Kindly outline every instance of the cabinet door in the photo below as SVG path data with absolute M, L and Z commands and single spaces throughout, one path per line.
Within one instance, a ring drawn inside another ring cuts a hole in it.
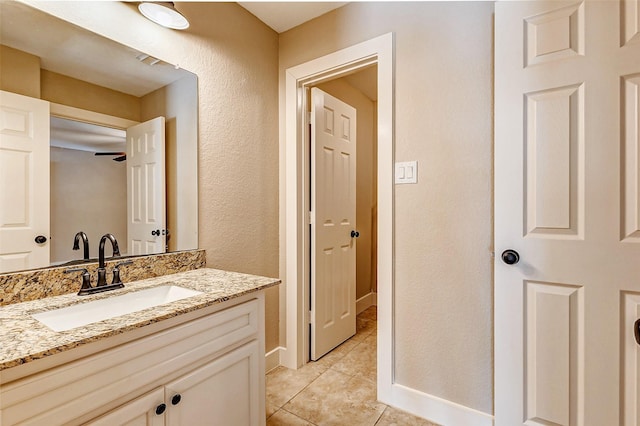
M 189 425 L 194 426 L 204 425 L 243 426 L 247 425 L 256 426 L 263 425 L 265 421 L 265 413 L 260 399 L 262 394 L 259 373 L 259 345 L 257 341 L 253 341 L 217 359 L 165 386 L 165 397 L 168 407 L 166 416 L 167 426 Z M 179 399 L 177 405 L 172 403 Z
M 164 413 L 156 414 L 156 408 L 163 403 L 164 393 L 164 388 L 159 388 L 123 405 L 92 421 L 88 422 L 87 425 L 96 426 L 111 426 L 115 425 L 130 426 L 165 426 L 165 418 Z

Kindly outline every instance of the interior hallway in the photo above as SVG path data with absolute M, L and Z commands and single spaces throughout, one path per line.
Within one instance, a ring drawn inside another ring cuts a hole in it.
M 398 410 L 376 401 L 376 386 L 377 312 L 376 307 L 372 306 L 357 316 L 357 334 L 316 362 L 311 362 L 297 370 L 291 370 L 281 366 L 268 373 L 266 377 L 266 392 L 267 426 L 320 426 L 329 425 L 424 426 L 438 426 L 432 423 Z

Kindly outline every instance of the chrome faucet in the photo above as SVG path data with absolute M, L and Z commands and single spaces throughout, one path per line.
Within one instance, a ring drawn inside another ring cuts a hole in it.
M 105 243 L 108 239 L 111 242 L 113 251 L 113 256 L 120 256 L 118 244 L 116 238 L 111 234 L 109 233 L 102 236 L 99 245 L 99 255 L 98 276 L 97 287 L 103 286 L 107 284 L 106 279 L 105 257 L 104 253 L 105 247 Z
M 79 243 L 80 239 L 82 239 L 84 252 L 83 257 L 84 260 L 88 260 L 90 259 L 89 252 L 89 241 L 87 236 L 85 232 L 81 231 L 75 235 L 74 239 L 73 250 L 79 250 Z

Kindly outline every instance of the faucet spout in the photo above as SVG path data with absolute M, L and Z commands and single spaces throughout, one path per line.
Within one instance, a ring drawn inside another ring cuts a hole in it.
M 113 256 L 120 256 L 120 253 L 117 241 L 113 234 L 108 233 L 102 236 L 99 245 L 99 268 L 105 268 L 105 257 L 104 253 L 105 247 L 105 243 L 108 239 L 111 242 L 113 251 Z
M 84 260 L 88 260 L 90 259 L 89 252 L 89 243 L 88 238 L 85 232 L 81 231 L 75 235 L 74 239 L 73 250 L 79 250 L 79 243 L 80 239 L 82 239 L 83 245 L 83 258 Z
M 105 257 L 104 253 L 105 247 L 105 243 L 108 239 L 111 242 L 113 251 L 113 256 L 120 256 L 118 244 L 116 238 L 111 234 L 109 233 L 102 236 L 99 245 L 99 266 L 97 270 L 98 276 L 96 287 L 101 287 L 107 285 L 106 280 Z

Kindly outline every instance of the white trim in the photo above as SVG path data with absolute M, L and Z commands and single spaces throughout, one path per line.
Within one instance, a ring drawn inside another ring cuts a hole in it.
M 394 83 L 394 35 L 389 33 L 288 69 L 285 76 L 285 124 L 281 158 L 285 158 L 283 183 L 281 180 L 285 207 L 283 212 L 285 228 L 285 249 L 279 254 L 284 258 L 282 274 L 285 291 L 286 350 L 281 351 L 281 362 L 284 366 L 295 369 L 305 362 L 304 334 L 305 302 L 305 282 L 309 282 L 305 266 L 305 245 L 307 236 L 305 230 L 305 173 L 304 136 L 302 120 L 306 85 L 337 77 L 344 73 L 376 63 L 378 67 L 378 216 L 377 244 L 378 262 L 378 290 L 381 302 L 378 306 L 378 365 L 378 400 L 391 403 L 391 388 L 393 381 L 393 165 L 394 113 L 393 109 Z
M 140 122 L 118 117 L 82 109 L 65 105 L 54 103 L 50 103 L 50 114 L 57 117 L 64 118 L 107 127 L 121 129 L 126 129 L 140 123 Z
M 371 292 L 356 300 L 356 313 L 359 314 L 366 310 L 369 307 L 377 305 L 377 293 Z
M 277 347 L 270 351 L 265 354 L 265 372 L 267 373 L 276 368 L 280 365 L 280 353 L 285 348 Z
M 398 384 L 391 385 L 391 400 L 394 402 L 388 404 L 443 426 L 456 426 L 460 425 L 471 426 L 492 426 L 494 423 L 494 417 L 490 415 L 452 402 L 438 397 L 414 390 Z

